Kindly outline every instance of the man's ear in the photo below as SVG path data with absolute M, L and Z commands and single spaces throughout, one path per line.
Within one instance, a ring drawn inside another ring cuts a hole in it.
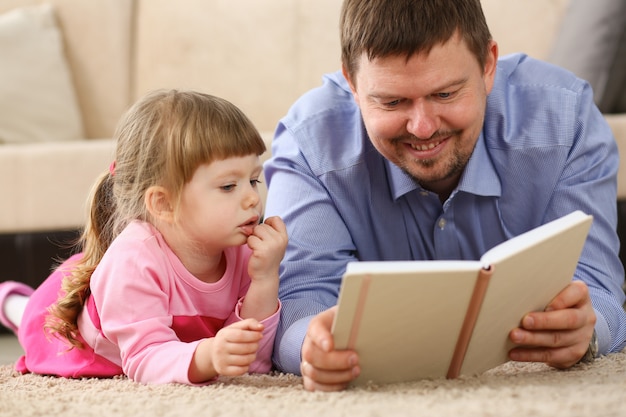
M 346 67 L 342 64 L 342 72 L 348 83 L 352 93 L 353 97 L 353 98 L 357 104 L 358 106 L 359 104 L 359 97 L 356 88 L 356 81 L 351 78 L 349 73 L 348 72 Z
M 353 94 L 353 96 L 356 92 L 355 84 L 350 75 L 347 69 L 344 64 L 342 64 L 341 68 L 343 76 L 346 79 Z
M 169 223 L 173 222 L 174 218 L 174 212 L 170 194 L 164 187 L 158 186 L 150 186 L 146 192 L 144 198 L 146 207 L 151 216 L 155 219 Z
M 487 55 L 485 61 L 485 65 L 483 77 L 484 77 L 487 95 L 491 92 L 493 86 L 496 73 L 499 51 L 498 44 L 493 40 L 491 40 L 489 46 Z

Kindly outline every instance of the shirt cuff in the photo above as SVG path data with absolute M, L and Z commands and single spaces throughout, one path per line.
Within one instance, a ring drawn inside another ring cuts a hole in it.
M 596 320 L 595 329 L 598 341 L 598 355 L 605 355 L 610 353 L 611 344 L 612 338 L 610 330 L 608 324 L 606 320 L 598 310 L 594 310 L 596 315 Z
M 301 359 L 301 352 L 302 346 L 310 321 L 315 316 L 309 316 L 298 320 L 291 325 L 284 333 L 274 353 L 274 361 L 277 368 L 283 372 L 301 375 L 300 367 Z
M 278 322 L 282 306 L 281 302 L 278 298 L 277 303 L 278 306 L 275 312 L 271 315 L 262 320 L 258 321 L 263 324 L 272 323 Z M 234 313 L 237 320 L 240 321 L 245 320 L 240 316 L 240 311 L 245 297 L 241 297 L 236 304 Z M 228 324 L 232 324 L 229 321 Z

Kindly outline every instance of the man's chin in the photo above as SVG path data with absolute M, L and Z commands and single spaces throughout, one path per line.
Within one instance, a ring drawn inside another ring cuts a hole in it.
M 413 178 L 421 184 L 424 183 L 429 183 L 440 179 L 435 170 L 435 160 L 420 160 L 418 161 L 412 161 L 401 166 L 400 167 L 405 173 Z

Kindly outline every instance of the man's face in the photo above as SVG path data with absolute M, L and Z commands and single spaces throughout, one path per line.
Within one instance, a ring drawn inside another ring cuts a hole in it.
M 360 108 L 367 131 L 374 146 L 385 157 L 415 178 L 426 188 L 443 195 L 447 196 L 457 184 L 461 174 L 470 157 L 482 128 L 487 96 L 492 89 L 497 57 L 497 46 L 494 41 L 490 46 L 484 71 L 459 36 L 455 35 L 445 44 L 435 46 L 428 54 L 415 55 L 407 60 L 406 56 L 391 56 L 370 61 L 365 53 L 362 57 L 354 80 L 349 80 L 355 100 Z

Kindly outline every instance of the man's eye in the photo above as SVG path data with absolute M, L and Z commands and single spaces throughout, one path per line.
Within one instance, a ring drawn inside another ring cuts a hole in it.
M 443 93 L 438 93 L 436 94 L 438 98 L 445 99 L 451 98 L 452 97 L 452 93 L 448 92 L 441 92 Z
M 393 100 L 385 103 L 383 104 L 387 107 L 394 107 L 400 104 L 401 100 L 397 99 L 398 100 Z

